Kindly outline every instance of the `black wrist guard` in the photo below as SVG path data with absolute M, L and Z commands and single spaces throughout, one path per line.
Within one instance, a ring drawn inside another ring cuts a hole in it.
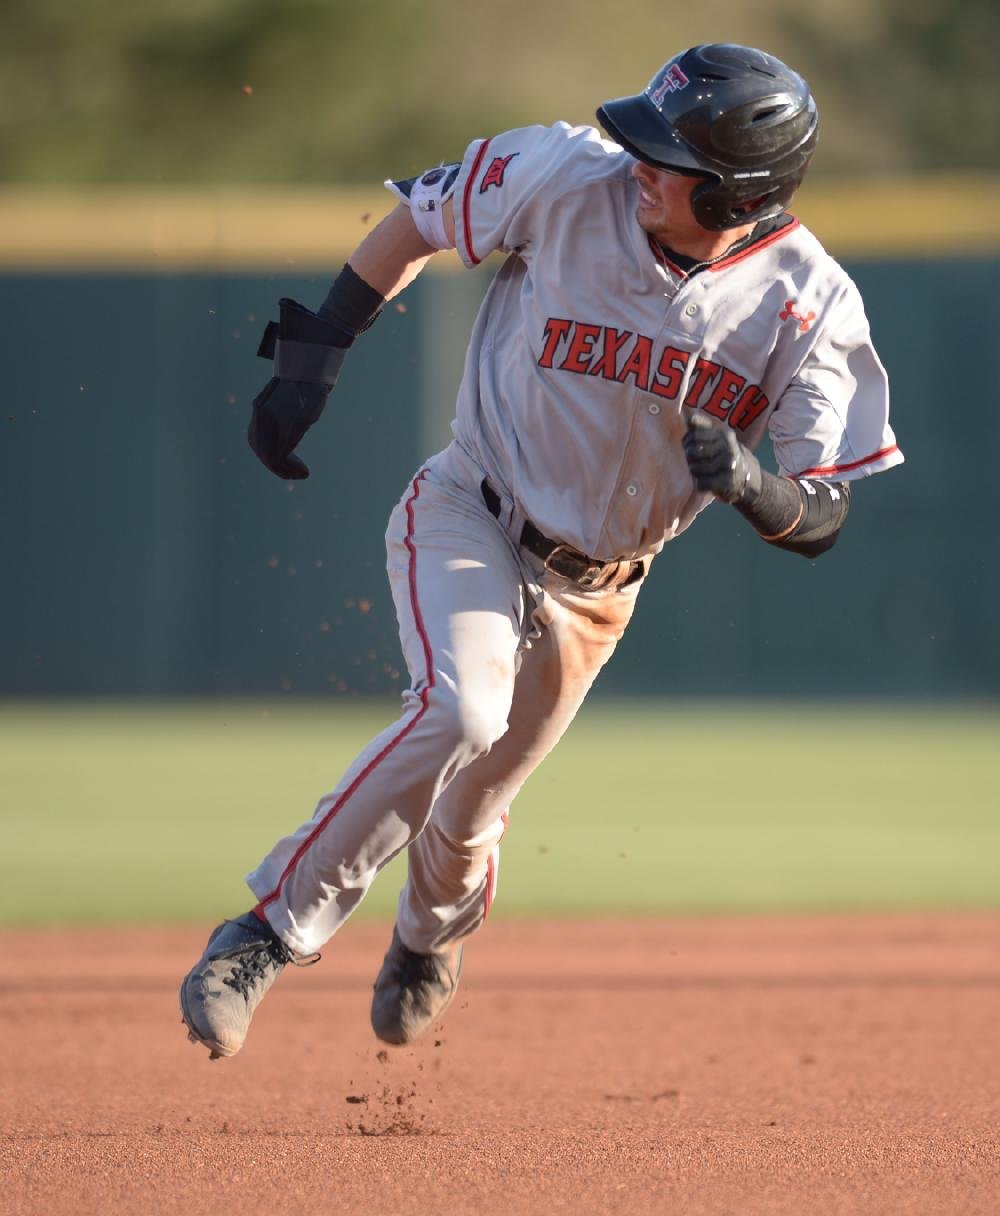
M 317 312 L 320 318 L 327 319 L 351 336 L 351 340 L 371 326 L 378 317 L 385 303 L 385 298 L 359 277 L 349 263 L 344 266 Z
M 833 547 L 850 507 L 850 488 L 848 483 L 829 483 L 778 477 L 761 469 L 759 473 L 759 485 L 747 488 L 733 505 L 748 520 L 763 539 L 777 547 L 813 559 Z
M 279 301 L 280 321 L 268 323 L 257 351 L 258 357 L 274 359 L 274 376 L 281 380 L 327 385 L 331 389 L 335 384 L 353 337 L 331 322 L 321 318 L 291 298 L 283 298 Z

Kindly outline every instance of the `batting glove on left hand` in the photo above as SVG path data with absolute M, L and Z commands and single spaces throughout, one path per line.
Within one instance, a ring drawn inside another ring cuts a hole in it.
M 348 350 L 354 339 L 335 324 L 287 297 L 280 300 L 280 321 L 268 325 L 258 351 L 259 356 L 274 359 L 274 375 L 254 400 L 247 438 L 252 449 L 269 471 L 286 480 L 299 480 L 309 477 L 309 469 L 294 450 L 312 425 L 318 420 L 335 385 Z
M 713 494 L 722 501 L 735 504 L 759 492 L 761 485 L 761 469 L 758 461 L 726 424 L 716 425 L 703 414 L 694 413 L 690 416 L 682 443 L 690 472 L 698 489 Z

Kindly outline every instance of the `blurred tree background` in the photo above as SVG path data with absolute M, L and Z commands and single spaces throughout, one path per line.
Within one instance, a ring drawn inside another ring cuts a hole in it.
M 561 4 L 516 0 L 499 5 L 433 0 L 253 0 L 81 0 L 4 0 L 0 13 L 0 181 L 9 184 L 337 184 L 376 181 L 459 156 L 471 138 L 527 122 L 592 121 L 596 104 L 607 97 L 637 91 L 669 53 L 696 42 L 730 40 L 758 45 L 788 60 L 810 80 L 823 114 L 823 148 L 816 174 L 880 174 L 932 169 L 994 169 L 1000 159 L 1000 98 L 993 58 L 1000 41 L 1000 4 L 992 0 L 812 0 L 709 0 L 685 6 L 642 0 Z

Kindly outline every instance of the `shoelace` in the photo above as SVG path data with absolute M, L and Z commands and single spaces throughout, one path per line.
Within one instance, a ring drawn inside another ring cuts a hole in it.
M 286 964 L 302 967 L 311 966 L 320 960 L 321 955 L 317 953 L 300 957 L 295 956 L 278 938 L 271 941 L 255 944 L 242 953 L 231 974 L 223 978 L 223 983 L 237 991 L 245 1000 L 249 998 L 251 987 L 266 978 L 268 970 L 274 969 L 280 970 Z
M 280 941 L 256 944 L 240 954 L 238 963 L 234 965 L 232 972 L 223 979 L 223 983 L 240 993 L 246 1000 L 249 996 L 251 987 L 265 979 L 269 970 L 282 968 L 287 962 L 292 961 L 290 953 Z

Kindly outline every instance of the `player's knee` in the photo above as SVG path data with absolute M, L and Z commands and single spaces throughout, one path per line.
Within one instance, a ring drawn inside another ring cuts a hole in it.
M 462 813 L 459 807 L 445 804 L 435 810 L 434 819 L 427 829 L 443 842 L 445 855 L 459 865 L 463 876 L 471 873 L 478 884 L 480 877 L 480 866 L 484 866 L 489 856 L 500 843 L 506 828 L 506 814 L 497 815 L 496 819 L 484 827 L 477 823 L 470 824 L 468 812 Z
M 509 701 L 477 701 L 451 688 L 438 687 L 428 703 L 440 736 L 446 739 L 450 750 L 464 752 L 470 760 L 487 752 L 508 729 Z

